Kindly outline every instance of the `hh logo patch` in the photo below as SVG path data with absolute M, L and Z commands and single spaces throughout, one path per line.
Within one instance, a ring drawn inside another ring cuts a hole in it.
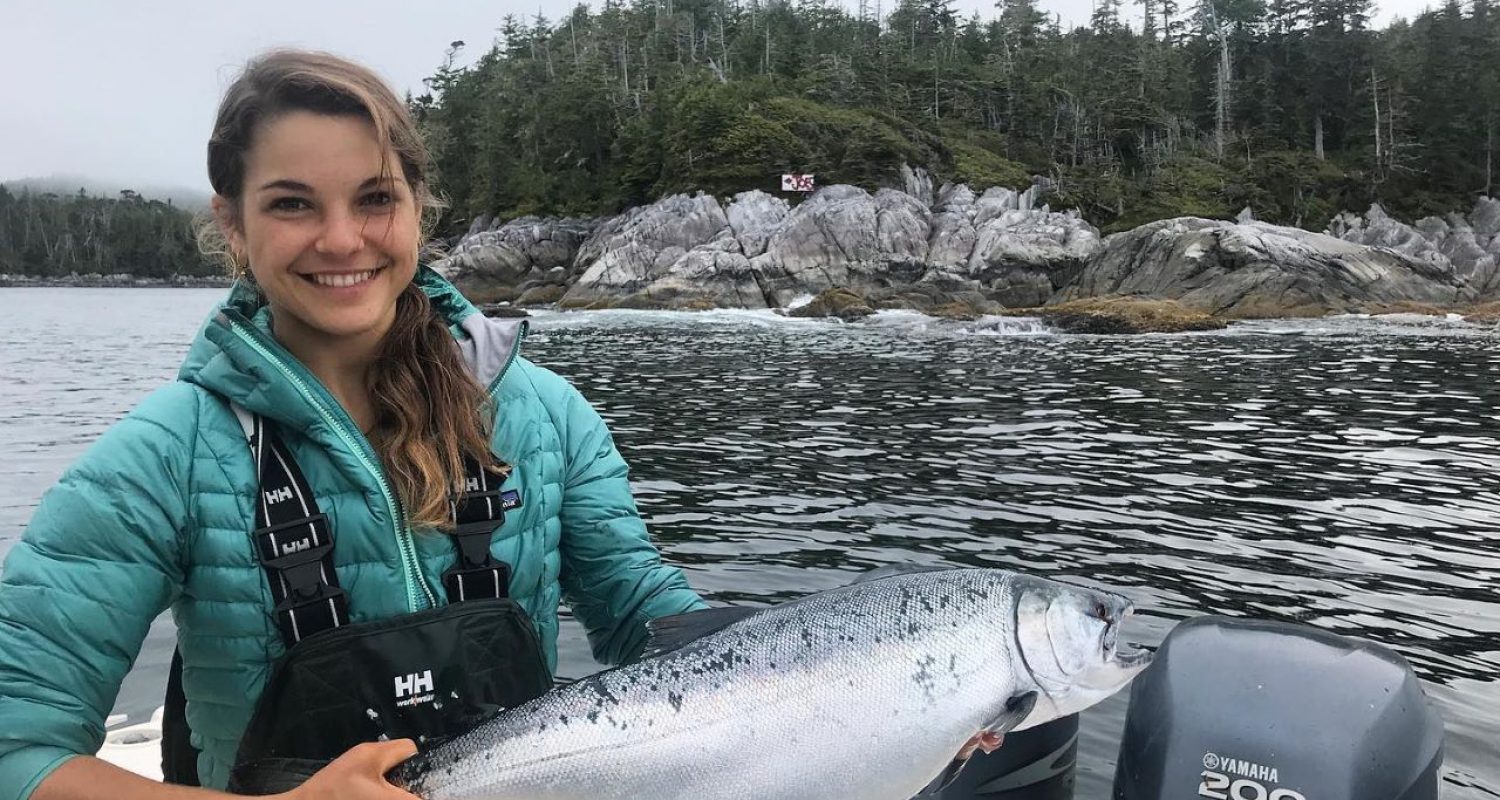
M 395 676 L 394 681 L 395 695 L 398 707 L 414 706 L 433 700 L 434 682 L 432 671 L 430 669 L 422 672 Z
M 286 486 L 276 490 L 264 493 L 267 505 L 270 505 L 292 499 L 293 495 L 291 489 Z

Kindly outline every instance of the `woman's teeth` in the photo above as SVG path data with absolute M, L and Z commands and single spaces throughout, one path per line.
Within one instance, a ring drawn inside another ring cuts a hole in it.
M 336 288 L 347 288 L 364 282 L 370 279 L 381 270 L 378 269 L 355 273 L 319 274 L 308 276 L 312 281 L 321 285 Z

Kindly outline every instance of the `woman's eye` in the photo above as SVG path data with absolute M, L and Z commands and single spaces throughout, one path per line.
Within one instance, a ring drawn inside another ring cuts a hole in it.
M 373 192 L 363 197 L 361 202 L 368 207 L 382 208 L 394 204 L 396 198 L 389 192 L 381 191 L 379 192 Z
M 274 199 L 270 205 L 271 210 L 276 211 L 299 211 L 311 207 L 303 198 L 289 197 Z

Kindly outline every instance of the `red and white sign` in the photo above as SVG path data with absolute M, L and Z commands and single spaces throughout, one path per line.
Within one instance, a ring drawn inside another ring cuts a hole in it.
M 814 174 L 783 174 L 781 180 L 781 190 L 791 192 L 811 192 L 815 190 L 815 178 Z

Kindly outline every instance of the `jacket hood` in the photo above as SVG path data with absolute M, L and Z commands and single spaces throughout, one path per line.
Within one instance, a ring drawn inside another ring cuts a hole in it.
M 275 339 L 270 329 L 270 310 L 259 290 L 244 281 L 236 281 L 224 303 L 213 311 L 198 332 L 177 377 L 220 395 L 254 413 L 303 430 L 325 419 L 320 404 L 329 409 L 341 409 L 337 402 L 312 373 Z M 429 267 L 422 266 L 414 280 L 431 301 L 434 311 L 446 321 L 473 375 L 481 385 L 490 388 L 512 362 L 528 327 L 524 319 L 493 319 L 485 317 L 453 285 Z

